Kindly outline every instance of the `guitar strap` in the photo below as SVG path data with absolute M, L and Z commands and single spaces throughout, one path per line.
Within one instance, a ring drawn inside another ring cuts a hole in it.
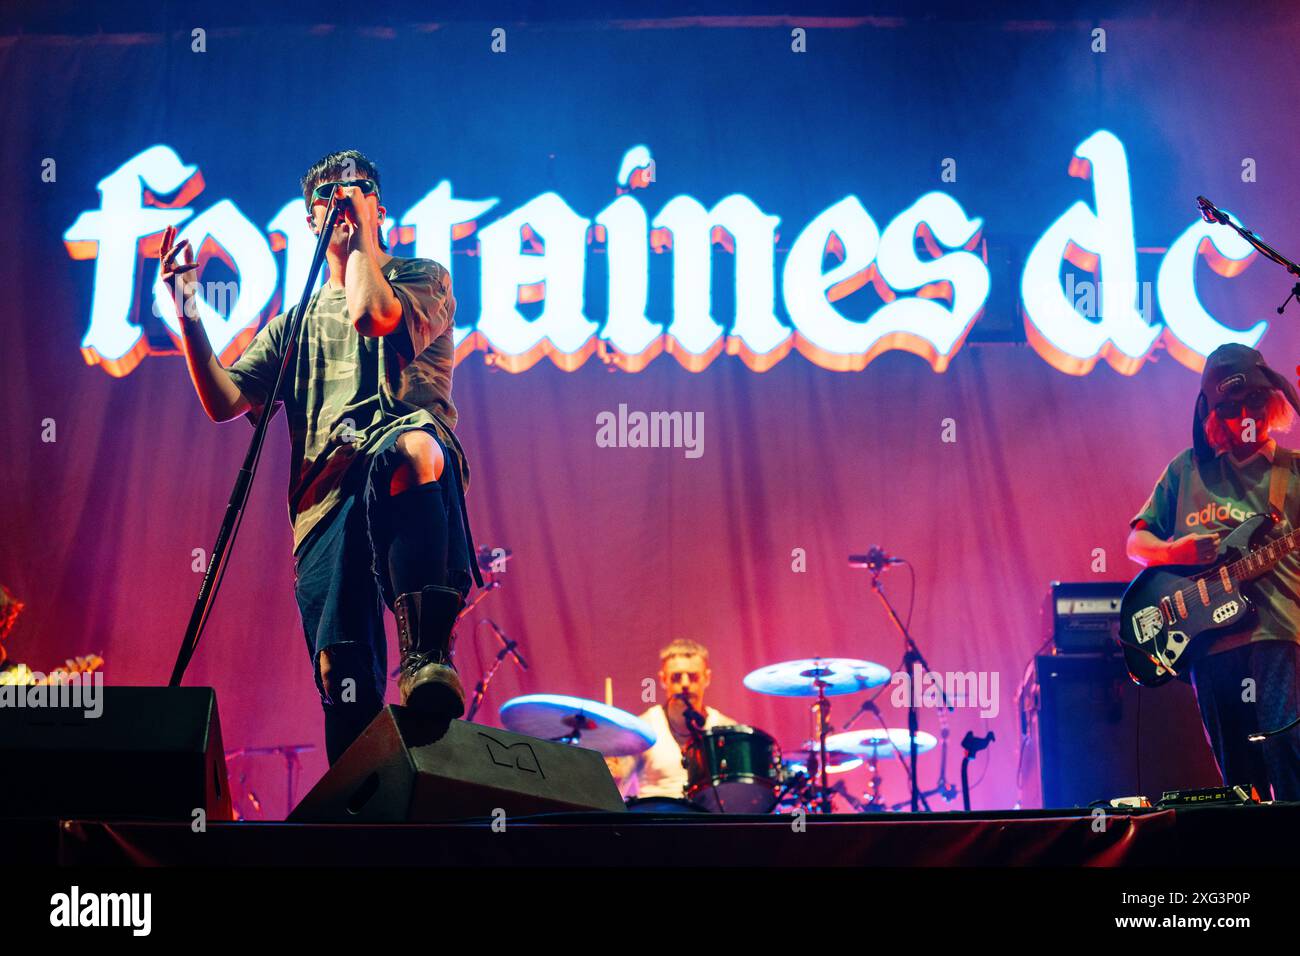
M 1275 446 L 1275 450 L 1270 479 L 1269 503 L 1272 514 L 1280 522 L 1287 522 L 1286 501 L 1288 483 L 1291 472 L 1291 451 L 1280 446 Z

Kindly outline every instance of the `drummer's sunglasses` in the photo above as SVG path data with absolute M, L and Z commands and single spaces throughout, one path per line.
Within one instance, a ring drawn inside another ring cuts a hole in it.
M 328 202 L 335 190 L 340 187 L 359 187 L 363 195 L 367 196 L 378 193 L 378 185 L 373 179 L 358 179 L 360 180 L 338 181 L 327 182 L 319 185 L 312 191 L 312 199 L 313 205 L 317 202 Z

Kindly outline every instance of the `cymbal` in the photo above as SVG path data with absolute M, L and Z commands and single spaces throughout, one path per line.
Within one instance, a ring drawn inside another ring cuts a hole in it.
M 827 747 L 830 752 L 838 751 L 849 754 L 887 756 L 896 748 L 905 755 L 911 754 L 908 731 L 904 728 L 891 728 L 887 732 L 881 728 L 867 730 L 837 733 L 827 737 Z M 937 746 L 937 738 L 925 731 L 918 731 L 916 736 L 918 753 L 926 752 Z
M 814 756 L 820 753 L 820 745 L 818 741 L 805 741 L 801 748 L 782 752 L 787 771 L 799 771 L 807 773 L 809 765 Z M 827 760 L 827 770 L 828 774 L 846 773 L 860 766 L 863 762 L 861 756 L 829 747 L 828 737 Z
M 840 658 L 813 658 L 768 665 L 751 672 L 743 678 L 745 686 L 751 690 L 771 695 L 793 697 L 818 697 L 818 682 L 822 685 L 827 696 L 849 694 L 881 685 L 889 681 L 890 671 L 882 665 L 864 660 Z
M 609 757 L 639 754 L 655 744 L 658 735 L 645 721 L 626 711 L 595 701 L 565 695 L 535 694 L 513 698 L 502 705 L 499 712 L 502 723 L 508 730 L 548 740 L 558 740 L 595 750 Z

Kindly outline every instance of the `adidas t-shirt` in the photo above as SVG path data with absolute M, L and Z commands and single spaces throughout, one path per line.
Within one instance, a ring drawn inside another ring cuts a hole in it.
M 1141 519 L 1155 536 L 1169 541 L 1191 533 L 1220 533 L 1220 541 L 1252 514 L 1270 512 L 1269 495 L 1272 464 L 1271 446 L 1240 462 L 1225 452 L 1208 461 L 1198 461 L 1191 447 L 1183 451 L 1166 467 L 1145 505 L 1130 521 L 1130 527 Z M 1255 630 L 1216 639 L 1211 649 L 1216 654 L 1256 640 L 1282 639 L 1300 643 L 1300 559 L 1293 553 L 1247 585 L 1246 592 L 1260 612 Z M 1300 527 L 1300 472 L 1293 452 L 1285 504 L 1286 527 L 1274 529 L 1273 534 Z
M 342 482 L 352 463 L 370 452 L 393 430 L 432 424 L 444 438 L 444 445 L 455 445 L 449 431 L 456 426 L 457 413 L 451 399 L 454 303 L 448 270 L 430 259 L 391 257 L 381 268 L 402 307 L 403 317 L 394 332 L 382 337 L 364 337 L 355 330 L 347 310 L 345 290 L 324 286 L 312 296 L 298 330 L 296 344 L 277 407 L 285 406 L 292 450 L 288 502 L 295 553 L 313 527 L 342 501 Z M 272 388 L 282 359 L 287 312 L 274 316 L 227 371 L 254 408 L 247 417 L 254 424 Z M 468 487 L 468 471 L 462 458 L 456 455 L 464 487 Z

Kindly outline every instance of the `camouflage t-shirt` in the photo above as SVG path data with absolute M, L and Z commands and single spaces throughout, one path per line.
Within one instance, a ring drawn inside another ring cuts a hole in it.
M 453 448 L 464 486 L 468 485 L 467 469 L 451 434 L 458 418 L 451 397 L 454 302 L 448 270 L 433 260 L 393 257 L 380 268 L 402 306 L 403 319 L 387 337 L 369 337 L 358 334 L 348 314 L 345 291 L 324 286 L 312 296 L 299 328 L 294 350 L 277 407 L 285 406 L 292 450 L 288 500 L 295 554 L 312 527 L 341 503 L 343 479 L 352 463 L 369 455 L 392 430 L 432 424 Z M 227 371 L 254 408 L 247 417 L 254 425 L 273 385 L 282 359 L 287 312 L 274 316 Z

